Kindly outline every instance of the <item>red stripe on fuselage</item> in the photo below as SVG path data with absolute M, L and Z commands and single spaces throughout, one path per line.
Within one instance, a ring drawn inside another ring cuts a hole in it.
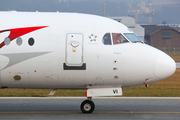
M 4 40 L 0 45 L 0 49 L 5 45 Z
M 17 28 L 13 29 L 5 30 L 0 31 L 0 33 L 8 31 L 10 31 L 10 33 L 8 37 L 8 39 L 9 37 L 11 41 L 12 41 L 17 38 L 21 36 L 29 33 L 43 28 L 47 27 L 49 26 L 40 26 L 38 27 L 31 27 Z M 5 45 L 4 42 L 4 41 L 0 44 L 0 48 L 1 48 Z

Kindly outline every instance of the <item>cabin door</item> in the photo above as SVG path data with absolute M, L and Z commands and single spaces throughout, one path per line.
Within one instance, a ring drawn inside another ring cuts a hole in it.
M 67 66 L 81 66 L 83 63 L 83 35 L 81 34 L 67 34 L 66 39 L 66 62 Z

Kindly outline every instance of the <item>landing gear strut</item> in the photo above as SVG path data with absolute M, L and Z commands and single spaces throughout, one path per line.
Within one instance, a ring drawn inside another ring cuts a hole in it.
M 82 102 L 80 107 L 82 112 L 85 113 L 92 113 L 94 111 L 95 107 L 95 105 L 93 101 L 90 100 L 93 98 L 87 98 L 89 99 L 85 100 Z

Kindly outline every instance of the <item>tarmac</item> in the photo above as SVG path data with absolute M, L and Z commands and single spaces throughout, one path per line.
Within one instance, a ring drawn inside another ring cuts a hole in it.
M 151 120 L 149 119 L 158 120 L 169 120 L 167 119 L 179 120 L 180 116 L 180 97 L 109 97 L 97 98 L 93 98 L 93 102 L 96 104 L 95 111 L 91 114 L 83 114 L 80 110 L 80 105 L 82 101 L 86 99 L 85 97 L 0 97 L 0 119 L 6 120 L 11 119 L 15 120 L 24 119 L 32 120 L 37 119 L 43 120 L 50 119 L 57 120 L 55 119 L 78 120 L 85 119 L 89 120 L 94 119 L 101 119 L 105 120 L 114 119 L 129 119 L 138 120 L 142 119 Z

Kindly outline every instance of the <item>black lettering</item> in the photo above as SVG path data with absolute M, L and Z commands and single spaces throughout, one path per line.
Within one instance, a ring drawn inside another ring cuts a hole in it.
M 114 95 L 115 94 L 118 94 L 118 90 L 113 90 Z

